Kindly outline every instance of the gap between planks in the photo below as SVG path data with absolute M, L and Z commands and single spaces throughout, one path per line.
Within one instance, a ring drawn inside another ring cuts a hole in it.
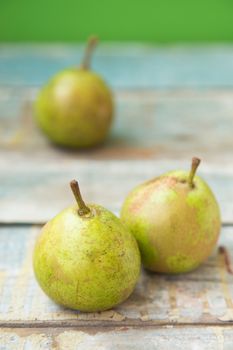
M 233 321 L 223 321 L 215 322 L 217 321 L 209 322 L 197 322 L 199 323 L 191 322 L 174 322 L 152 321 L 143 321 L 135 319 L 130 319 L 122 321 L 102 321 L 98 320 L 92 321 L 73 320 L 57 321 L 12 321 L 0 322 L 0 328 L 20 329 L 23 328 L 33 329 L 56 328 L 63 328 L 70 329 L 75 328 L 76 330 L 80 328 L 105 328 L 109 329 L 126 327 L 137 328 L 147 328 L 151 327 L 156 328 L 162 328 L 171 326 L 176 328 L 193 327 L 227 327 L 231 326 L 233 329 Z

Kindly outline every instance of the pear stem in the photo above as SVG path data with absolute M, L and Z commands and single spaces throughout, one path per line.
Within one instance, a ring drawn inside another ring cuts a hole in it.
M 91 57 L 96 46 L 98 42 L 98 38 L 99 37 L 93 36 L 89 38 L 88 41 L 84 54 L 81 66 L 82 69 L 89 69 L 90 67 L 90 65 Z
M 194 187 L 194 185 L 193 180 L 196 173 L 196 171 L 201 161 L 199 158 L 193 157 L 192 159 L 192 163 L 190 172 L 188 182 L 190 186 L 190 187 Z
M 78 213 L 81 216 L 83 216 L 89 213 L 90 213 L 90 208 L 88 208 L 82 198 L 78 182 L 76 180 L 72 180 L 70 183 L 70 186 L 76 200 L 79 208 Z

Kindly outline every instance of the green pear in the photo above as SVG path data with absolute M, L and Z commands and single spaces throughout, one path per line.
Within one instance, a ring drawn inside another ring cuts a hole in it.
M 124 224 L 128 227 L 135 237 L 139 245 L 140 250 L 144 267 L 155 272 L 176 274 L 190 271 L 196 268 L 209 257 L 217 241 L 219 235 L 221 223 L 219 207 L 211 190 L 203 179 L 195 175 L 198 166 L 201 161 L 197 158 L 193 158 L 191 172 L 181 171 L 172 171 L 144 183 L 135 188 L 128 196 L 123 205 L 121 213 L 121 218 Z
M 80 67 L 75 67 L 66 69 L 60 72 L 50 79 L 46 85 L 39 92 L 35 105 L 35 116 L 37 123 L 52 142 L 62 146 L 74 148 L 83 148 L 92 147 L 102 143 L 105 139 L 107 135 L 113 119 L 113 99 L 112 94 L 109 88 L 100 76 L 92 72 L 89 68 L 90 56 L 97 42 L 97 38 L 90 38 L 83 61 Z
M 86 205 L 81 196 L 77 181 L 73 180 L 71 186 L 78 205 L 69 207 L 61 212 L 45 225 L 37 240 L 34 251 L 33 262 L 35 275 L 41 287 L 46 294 L 57 303 L 66 307 L 86 312 L 91 312 L 107 310 L 117 305 L 127 299 L 134 289 L 139 276 L 141 260 L 137 243 L 134 237 L 116 216 L 106 209 L 99 205 L 93 204 Z

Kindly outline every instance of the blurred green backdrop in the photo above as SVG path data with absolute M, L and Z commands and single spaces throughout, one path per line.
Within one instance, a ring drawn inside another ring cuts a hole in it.
M 170 42 L 190 41 L 194 42 L 209 41 L 233 41 L 233 0 L 119 0 L 115 1 L 105 0 L 42 0 L 38 1 L 26 0 L 0 0 L 0 41 L 4 42 L 11 41 L 83 41 L 92 33 L 97 34 L 102 40 L 125 41 Z

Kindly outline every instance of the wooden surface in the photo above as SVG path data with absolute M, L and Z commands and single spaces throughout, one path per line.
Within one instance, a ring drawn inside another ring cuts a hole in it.
M 198 327 L 194 326 L 184 327 L 178 327 L 170 325 L 161 327 L 159 326 L 155 328 L 151 327 L 117 327 L 119 328 L 105 327 L 96 329 L 84 328 L 85 329 L 69 328 L 29 328 L 11 329 L 5 328 L 1 330 L 0 339 L 3 349 L 11 350 L 14 349 L 20 350 L 29 349 L 54 350 L 60 349 L 64 350 L 109 349 L 113 350 L 126 349 L 140 350 L 145 348 L 149 350 L 159 349 L 164 350 L 172 349 L 176 350 L 185 349 L 220 350 L 224 349 L 228 350 L 232 349 L 232 326 L 219 327 L 217 326 Z
M 118 44 L 103 46 L 97 53 L 93 66 L 102 73 L 114 88 L 117 108 L 115 122 L 108 140 L 104 146 L 87 152 L 70 152 L 52 146 L 37 129 L 33 121 L 33 101 L 41 84 L 56 71 L 79 60 L 81 48 L 69 45 L 39 46 L 0 45 L 0 328 L 0 350 L 25 349 L 142 349 L 232 349 L 233 339 L 233 276 L 227 272 L 223 255 L 216 249 L 204 265 L 192 273 L 176 276 L 155 275 L 142 271 L 140 280 L 132 296 L 124 303 L 115 309 L 101 313 L 89 314 L 80 313 L 61 308 L 48 299 L 38 287 L 32 272 L 31 257 L 36 236 L 42 224 L 73 201 L 68 185 L 69 179 L 78 178 L 87 201 L 98 202 L 118 214 L 126 193 L 138 183 L 172 169 L 189 169 L 191 156 L 195 155 L 202 158 L 200 173 L 209 183 L 216 195 L 221 207 L 223 225 L 219 245 L 225 245 L 233 258 L 233 68 L 233 46 L 191 47 L 187 46 L 157 47 Z
M 0 143 L 3 152 L 10 152 L 21 157 L 21 161 L 27 161 L 26 156 L 34 159 L 57 160 L 76 160 L 80 157 L 87 159 L 162 159 L 166 158 L 185 159 L 195 152 L 200 153 L 205 160 L 212 161 L 220 160 L 223 164 L 229 162 L 232 158 L 232 148 L 233 144 L 231 131 L 233 127 L 232 113 L 233 107 L 233 91 L 224 89 L 220 90 L 186 90 L 182 89 L 174 90 L 116 90 L 115 96 L 116 104 L 115 122 L 110 135 L 104 146 L 94 150 L 71 153 L 51 146 L 45 137 L 37 131 L 33 118 L 33 102 L 39 88 L 33 87 L 12 88 L 0 86 L 1 118 Z
M 141 277 L 135 291 L 127 301 L 113 310 L 100 313 L 80 313 L 57 306 L 45 296 L 34 279 L 31 263 L 35 238 L 41 227 L 31 226 L 5 226 L 0 229 L 1 253 L 1 294 L 0 325 L 16 326 L 24 320 L 24 324 L 31 327 L 43 326 L 45 320 L 51 326 L 64 326 L 68 324 L 72 326 L 89 326 L 108 324 L 126 326 L 155 325 L 184 324 L 198 324 L 203 323 L 219 325 L 233 321 L 233 277 L 226 272 L 224 257 L 216 249 L 206 263 L 194 272 L 185 275 L 173 276 L 159 275 L 142 271 Z M 226 245 L 233 255 L 233 227 L 226 227 L 222 229 L 220 244 Z

